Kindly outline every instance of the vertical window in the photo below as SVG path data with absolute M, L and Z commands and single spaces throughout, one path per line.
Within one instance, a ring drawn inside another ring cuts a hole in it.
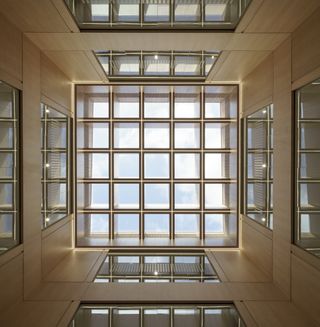
M 237 132 L 238 128 L 237 109 L 238 94 L 236 86 L 166 85 L 118 85 L 114 86 L 77 86 L 77 216 L 77 244 L 97 245 L 130 246 L 144 245 L 213 246 L 235 245 L 237 241 L 237 192 L 238 169 Z M 98 107 L 97 111 L 90 111 L 87 106 Z
M 42 103 L 41 108 L 42 136 L 42 211 L 43 229 L 60 220 L 69 214 L 69 208 L 70 186 L 69 180 L 70 172 L 70 144 L 69 140 L 70 136 L 69 119 L 66 115 Z M 99 158 L 101 166 L 101 158 L 96 157 L 92 158 L 96 165 L 99 165 Z M 80 160 L 84 160 L 88 158 L 83 156 Z M 96 171 L 97 174 L 102 174 L 102 171 Z M 90 170 L 85 172 L 90 174 Z
M 19 183 L 19 148 L 20 144 L 19 139 L 19 91 L 1 81 L 0 82 L 0 255 L 21 242 L 20 219 L 20 201 L 19 196 L 20 192 Z
M 273 216 L 272 193 L 273 178 L 272 174 L 273 170 L 273 114 L 273 106 L 271 105 L 259 110 L 246 118 L 246 169 L 245 173 L 246 179 L 246 195 L 245 212 L 246 216 L 271 229 L 273 226 Z
M 316 256 L 320 257 L 320 202 L 319 198 L 320 186 L 320 172 L 319 168 L 320 162 L 320 113 L 319 109 L 320 99 L 320 79 L 307 85 L 296 91 L 295 95 L 296 115 L 296 128 L 295 132 L 296 136 L 296 183 L 295 187 L 296 191 L 295 222 L 294 226 L 295 232 L 294 243 L 303 248 Z

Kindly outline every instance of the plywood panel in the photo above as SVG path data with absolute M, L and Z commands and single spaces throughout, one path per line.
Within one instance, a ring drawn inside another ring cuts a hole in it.
M 291 169 L 292 165 L 292 142 L 291 135 L 292 127 L 291 86 L 291 42 L 288 40 L 274 52 L 274 200 L 274 226 L 273 239 L 274 243 L 273 250 L 274 264 L 273 271 L 275 283 L 289 296 L 290 294 L 290 255 L 291 231 L 291 217 L 292 199 L 291 195 L 292 179 L 292 173 Z
M 288 326 L 293 327 L 315 327 L 316 325 L 302 312 L 295 306 L 291 302 L 277 301 L 246 301 L 245 304 L 253 317 L 258 324 L 259 327 L 284 327 Z
M 72 247 L 71 234 L 71 221 L 69 220 L 62 226 L 46 237 L 42 239 L 42 271 L 44 280 L 47 275 L 64 257 L 70 253 Z
M 50 0 L 40 0 L 42 1 L 26 0 L 22 1 L 18 0 L 2 0 L 0 10 L 2 14 L 6 16 L 7 19 L 12 21 L 21 31 L 26 32 L 68 32 L 69 30 L 63 19 L 55 7 Z
M 319 68 L 320 64 L 320 35 L 319 31 L 320 27 L 320 8 L 315 13 L 298 28 L 292 35 L 292 81 L 296 81 L 298 79 L 311 72 L 315 69 Z
M 258 230 L 259 229 L 254 228 L 244 220 L 242 226 L 242 246 L 244 254 L 253 262 L 257 265 L 258 268 L 262 270 L 269 280 L 273 279 L 272 278 L 272 268 L 273 264 L 272 255 L 273 244 L 271 239 L 263 233 Z
M 0 326 L 29 327 L 56 327 L 61 317 L 68 308 L 70 303 L 66 301 L 62 302 L 53 301 L 49 302 L 32 301 L 28 301 L 14 306 L 4 314 L 0 316 Z
M 71 110 L 71 97 L 72 83 L 62 71 L 50 60 L 43 54 L 41 54 L 41 93 L 64 108 L 70 112 Z
M 306 263 L 302 260 L 298 258 L 294 255 L 292 255 L 292 300 L 295 304 L 301 308 L 315 320 L 320 326 L 320 315 L 319 311 L 320 295 L 320 270 Z
M 112 33 L 30 33 L 25 34 L 41 49 L 48 51 L 58 51 L 77 50 L 75 51 L 92 50 L 154 50 L 158 51 L 165 50 L 193 51 L 200 50 L 225 50 L 270 51 L 276 48 L 287 38 L 288 34 L 260 33 L 250 33 L 246 34 L 240 33 L 215 33 L 209 34 L 205 32 L 175 33 L 151 33 L 139 31 L 141 32 L 123 33 L 116 32 Z
M 270 53 L 270 51 L 226 51 L 227 55 L 224 61 L 220 65 L 220 57 L 214 67 L 213 71 L 207 79 L 208 81 L 212 80 L 217 81 L 240 81 L 246 76 L 267 57 Z
M 237 251 L 211 251 L 230 282 L 266 282 L 271 281 L 271 278 L 264 272 L 260 269 L 245 255 L 243 251 L 235 250 Z
M 65 73 L 72 82 L 86 82 L 106 81 L 107 79 L 102 69 L 93 55 L 89 57 L 91 54 L 91 52 L 81 51 L 46 51 L 45 54 Z
M 17 303 L 22 301 L 23 297 L 23 254 L 19 254 L 19 255 L 15 257 L 8 262 L 1 266 L 0 267 L 0 313 L 7 309 L 11 306 Z
M 0 45 L 1 43 L 0 52 L 0 69 L 13 78 L 19 80 L 17 81 L 22 81 L 22 33 L 2 15 L 0 15 Z M 10 80 L 8 80 L 7 83 L 12 84 Z
M 294 31 L 299 25 L 317 9 L 320 5 L 318 0 L 280 0 L 282 1 L 274 0 L 265 0 L 262 4 L 246 29 L 244 31 L 253 33 L 260 32 L 271 32 L 275 33 L 280 32 L 285 32 L 289 33 Z
M 26 295 L 38 285 L 41 279 L 41 187 L 41 154 L 40 150 L 41 130 L 41 126 L 39 117 L 40 99 L 40 51 L 26 38 L 24 38 L 23 47 L 23 79 L 24 83 L 23 104 L 22 118 L 24 123 L 23 134 L 23 174 L 24 178 L 23 189 L 24 199 L 23 203 L 24 221 L 23 225 L 24 245 L 24 266 L 25 280 L 24 284 Z
M 248 114 L 260 109 L 262 105 L 269 105 L 272 98 L 273 92 L 273 58 L 271 54 L 243 80 L 243 113 Z
M 48 281 L 65 281 L 82 282 L 86 281 L 86 279 L 92 268 L 95 264 L 102 252 L 100 251 L 73 251 L 63 259 L 51 272 L 51 273 L 44 278 Z

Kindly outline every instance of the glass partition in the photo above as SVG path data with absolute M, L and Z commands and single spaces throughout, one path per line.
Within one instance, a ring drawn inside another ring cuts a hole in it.
M 20 193 L 19 154 L 20 146 L 19 137 L 19 108 L 20 104 L 19 91 L 0 80 L 0 255 L 21 242 L 20 207 Z
M 233 304 L 154 304 L 139 304 L 131 305 L 127 304 L 116 305 L 99 303 L 101 304 L 81 304 L 68 327 L 125 327 L 129 326 L 136 327 L 152 327 L 156 326 L 167 327 L 180 327 L 184 326 L 197 327 L 246 327 Z
M 146 86 L 130 85 L 92 86 L 78 85 L 77 93 L 77 246 L 233 246 L 237 245 L 238 175 L 237 152 L 238 144 L 237 133 L 238 127 L 237 112 L 238 86 L 165 85 L 150 85 Z
M 124 252 L 110 251 L 106 257 L 97 274 L 94 281 L 96 283 L 155 283 L 184 282 L 218 283 L 219 279 L 213 267 L 207 257 L 203 252 L 190 253 L 174 252 L 167 253 L 163 252 L 154 252 L 150 253 L 146 252 Z
M 296 91 L 295 95 L 296 115 L 296 127 L 295 131 L 296 139 L 296 186 L 295 227 L 294 240 L 295 244 L 303 248 L 316 256 L 320 257 L 320 203 L 319 199 L 320 189 L 320 114 L 319 106 L 320 102 L 320 79 L 307 85 Z
M 69 177 L 70 179 L 70 144 L 70 124 L 68 116 L 42 103 L 41 108 L 42 136 L 42 204 L 41 210 L 42 214 L 43 229 L 60 220 L 69 214 L 70 188 Z M 79 160 L 85 160 L 88 156 L 84 156 Z M 99 162 L 99 158 L 94 158 L 95 162 Z M 89 171 L 83 172 L 89 175 Z
M 65 0 L 69 9 L 74 16 L 81 30 L 92 29 L 194 29 L 204 29 L 233 30 L 241 18 L 250 2 L 250 0 L 236 0 L 232 1 L 224 0 L 140 0 L 90 0 L 86 1 L 78 0 Z
M 245 208 L 244 215 L 271 229 L 273 228 L 273 203 L 272 198 L 273 176 L 273 106 L 269 105 L 246 117 L 245 122 L 246 139 L 245 172 Z

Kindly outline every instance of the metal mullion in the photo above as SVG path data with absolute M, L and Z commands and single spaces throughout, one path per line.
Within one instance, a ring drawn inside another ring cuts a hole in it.
M 169 239 L 174 241 L 175 237 L 175 229 L 174 208 L 174 204 L 175 198 L 174 191 L 175 193 L 174 187 L 175 183 L 174 182 L 174 136 L 175 130 L 173 117 L 174 115 L 175 91 L 175 89 L 172 85 L 170 88 L 170 109 L 169 107 L 170 119 L 170 169 L 169 173 L 170 177 L 170 224 Z
M 200 126 L 200 191 L 200 209 L 204 211 L 204 179 L 205 181 L 204 175 L 205 177 L 204 170 L 205 168 L 204 153 L 204 111 L 205 107 L 204 102 L 204 91 L 205 91 L 203 86 L 201 86 L 200 91 L 200 121 L 201 119 Z M 205 232 L 204 215 L 202 212 L 200 215 L 200 240 L 203 240 L 205 237 Z
M 142 213 L 144 208 L 144 196 L 145 198 L 144 189 L 144 142 L 144 124 L 143 120 L 144 102 L 144 88 L 141 86 L 139 90 L 139 104 L 140 126 L 140 156 L 139 161 L 140 183 L 140 200 L 139 198 L 140 204 L 139 225 L 139 239 L 142 240 L 145 238 L 144 231 L 144 214 Z
M 113 180 L 114 170 L 114 164 L 113 143 L 114 143 L 113 136 L 114 130 L 113 126 L 114 126 L 113 122 L 114 108 L 114 95 L 113 88 L 112 85 L 109 89 L 109 150 L 109 204 L 109 240 L 113 240 L 114 238 L 114 216 L 113 207 L 114 201 L 113 190 L 114 184 Z M 111 3 L 112 5 L 112 0 Z

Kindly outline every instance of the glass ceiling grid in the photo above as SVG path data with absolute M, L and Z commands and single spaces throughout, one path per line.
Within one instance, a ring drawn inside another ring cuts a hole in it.
M 100 29 L 104 30 L 111 29 L 191 29 L 234 30 L 249 4 L 251 0 L 137 0 L 133 1 L 115 0 L 90 0 L 86 1 L 78 0 L 65 0 L 66 4 L 81 30 Z
M 235 246 L 237 242 L 237 159 L 237 86 L 134 86 L 122 85 L 116 86 L 77 86 L 77 176 L 78 180 L 77 195 L 77 237 L 79 246 L 214 246 Z

